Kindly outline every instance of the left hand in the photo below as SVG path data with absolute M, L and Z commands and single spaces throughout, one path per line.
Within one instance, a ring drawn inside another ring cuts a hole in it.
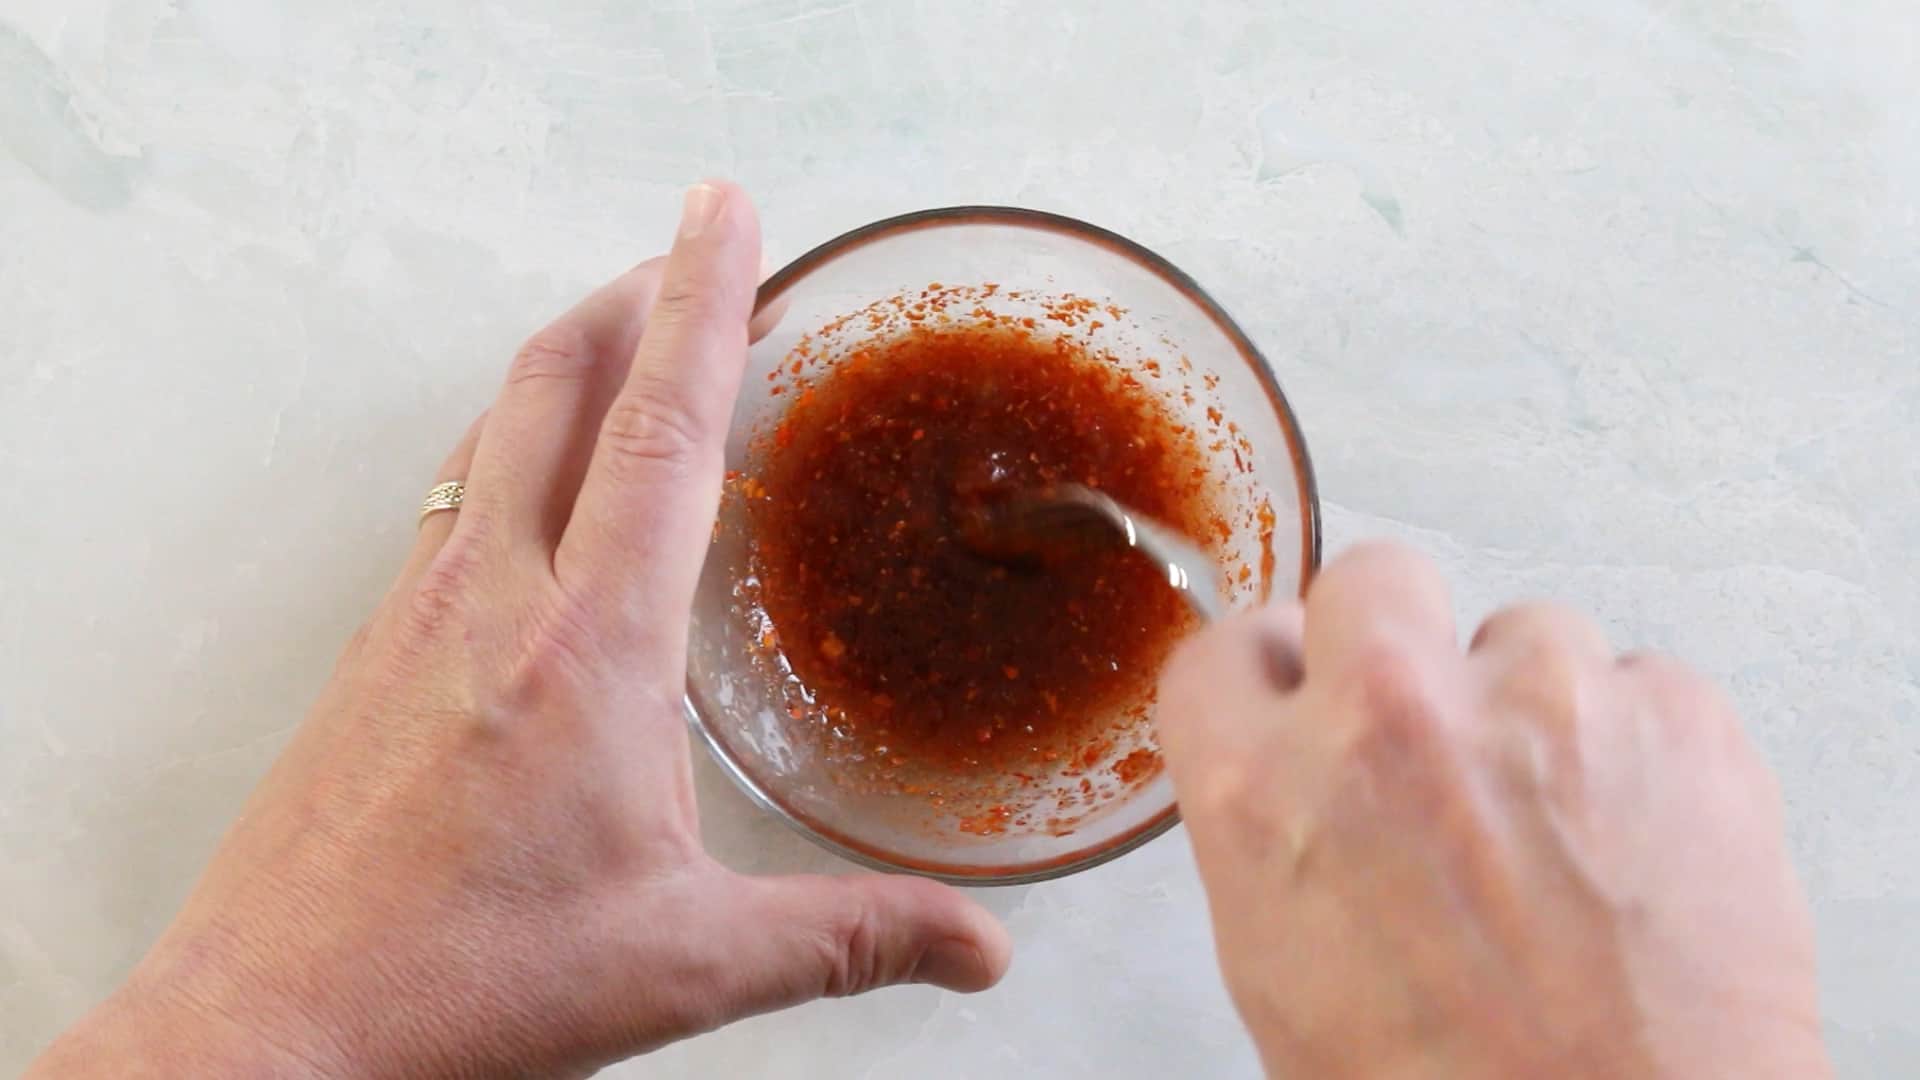
M 533 338 L 515 359 L 502 393 L 441 471 L 469 485 L 462 509 L 429 517 L 400 579 L 342 657 L 332 681 L 225 841 L 183 911 L 119 992 L 54 1046 L 29 1075 L 507 1076 L 580 1073 L 756 1012 L 912 980 L 970 992 L 994 985 L 1010 959 L 1006 931 L 960 892 L 923 879 L 887 876 L 747 878 L 719 866 L 701 845 L 681 705 L 690 604 L 719 499 L 724 439 L 746 355 L 759 258 L 758 222 L 745 195 L 729 184 L 703 184 L 691 190 L 672 255 L 637 267 Z

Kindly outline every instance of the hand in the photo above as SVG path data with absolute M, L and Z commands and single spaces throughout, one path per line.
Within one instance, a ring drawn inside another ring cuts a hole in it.
M 1398 547 L 1356 549 L 1324 571 L 1304 603 L 1277 606 L 1216 627 L 1176 655 L 1163 680 L 1159 733 L 1207 888 L 1226 982 L 1275 1077 L 1809 1077 L 1828 1073 L 1819 1035 L 1811 922 L 1785 853 L 1778 789 L 1725 698 L 1699 677 L 1661 656 L 1616 656 L 1592 622 L 1554 606 L 1520 606 L 1494 614 L 1460 653 L 1445 585 L 1430 563 Z
M 183 911 L 120 992 L 49 1051 L 34 1075 L 514 1076 L 582 1072 L 749 1014 L 910 980 L 971 992 L 995 984 L 1008 962 L 1009 939 L 989 914 L 954 890 L 925 880 L 889 876 L 744 878 L 714 863 L 700 843 L 681 702 L 690 604 L 719 499 L 724 437 L 743 368 L 759 263 L 758 227 L 749 201 L 732 185 L 702 184 L 691 191 L 672 255 L 629 272 L 531 340 L 516 359 L 499 398 L 446 464 L 441 477 L 467 479 L 465 506 L 429 517 L 399 582 L 343 656 L 331 684 L 231 831 Z

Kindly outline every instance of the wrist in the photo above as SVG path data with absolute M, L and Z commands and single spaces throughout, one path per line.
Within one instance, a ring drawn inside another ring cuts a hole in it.
M 120 987 L 51 1045 L 27 1073 L 30 1080 L 67 1080 L 71 1078 L 165 1076 L 322 1078 L 357 1074 L 333 1035 L 308 1011 L 265 988 L 252 985 L 207 950 L 191 946 L 163 959 L 164 942 Z
M 68 1030 L 35 1061 L 26 1075 L 27 1080 L 76 1080 L 86 1078 L 161 1076 L 250 1077 L 318 1077 L 344 1074 L 321 1059 L 292 1049 L 283 1038 L 267 1037 L 255 1027 L 189 1007 L 180 1002 L 123 988 Z

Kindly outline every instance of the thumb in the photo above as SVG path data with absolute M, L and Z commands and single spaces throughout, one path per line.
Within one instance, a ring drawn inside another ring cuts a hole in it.
M 746 908 L 731 925 L 754 930 L 737 941 L 740 962 L 733 968 L 744 984 L 734 987 L 743 1011 L 760 1012 L 822 997 L 841 997 L 900 983 L 925 983 L 960 992 L 977 992 L 997 984 L 1010 962 L 1011 942 L 1005 930 L 991 914 L 956 889 L 930 880 L 900 875 L 744 877 L 736 894 Z

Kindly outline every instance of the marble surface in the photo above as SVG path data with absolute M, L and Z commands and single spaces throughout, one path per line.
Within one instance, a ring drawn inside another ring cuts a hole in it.
M 1371 534 L 1408 538 L 1456 574 L 1463 620 L 1517 594 L 1553 594 L 1593 608 L 1618 641 L 1675 649 L 1727 682 L 1784 783 L 1795 855 L 1819 916 L 1827 1032 L 1844 1076 L 1920 1075 L 1920 221 L 1920 12 L 1910 0 L 1580 0 L 1432 5 L 871 0 L 615 3 L 598 0 L 423 0 L 366 6 L 299 0 L 0 0 L 0 1073 L 10 1073 L 124 973 L 165 920 L 410 542 L 412 506 L 444 449 L 488 398 L 515 341 L 572 297 L 665 243 L 679 188 L 705 173 L 731 174 L 758 193 L 775 255 L 791 255 L 849 225 L 925 204 L 1000 200 L 1072 212 L 1153 244 L 1214 289 L 1270 352 L 1316 453 L 1333 545 Z M 977 999 L 907 989 L 756 1020 L 613 1071 L 621 1077 L 1255 1076 L 1257 1067 L 1216 980 L 1186 839 L 1176 833 L 1107 868 L 1055 884 L 988 894 L 1020 942 L 1006 985 Z M 742 867 L 826 866 L 830 860 L 755 812 L 702 766 L 712 843 Z

